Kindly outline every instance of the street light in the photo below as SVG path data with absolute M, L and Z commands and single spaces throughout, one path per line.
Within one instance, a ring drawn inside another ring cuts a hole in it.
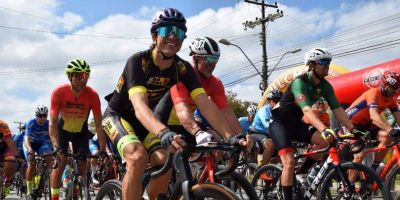
M 270 74 L 269 72 L 267 76 L 268 78 L 275 69 L 278 65 L 285 55 L 290 53 L 292 54 L 302 51 L 302 50 L 300 47 L 299 49 L 291 50 L 293 51 L 288 51 L 283 54 L 279 60 L 275 65 L 270 71 Z
M 262 77 L 261 73 L 259 71 L 249 58 L 246 54 L 242 49 L 241 47 L 237 45 L 232 43 L 225 39 L 220 39 L 219 42 L 225 45 L 231 46 L 230 45 L 237 47 L 243 54 L 251 64 L 253 67 L 261 77 Z

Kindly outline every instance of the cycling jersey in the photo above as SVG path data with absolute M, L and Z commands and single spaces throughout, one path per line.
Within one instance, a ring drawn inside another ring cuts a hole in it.
M 266 104 L 257 111 L 253 121 L 250 127 L 252 130 L 259 134 L 262 134 L 267 135 L 268 133 L 268 129 L 270 121 L 272 117 L 270 107 L 268 104 Z
M 378 108 L 378 113 L 382 113 L 387 107 L 392 112 L 397 112 L 398 108 L 396 102 L 396 97 L 384 97 L 381 92 L 380 88 L 371 88 L 365 92 L 358 98 L 354 101 L 346 111 L 347 115 L 351 120 L 353 124 L 358 125 L 367 125 L 372 124 L 372 120 L 370 118 L 369 108 Z
M 23 144 L 23 141 L 25 133 L 26 132 L 23 132 L 18 134 L 14 136 L 13 135 L 13 139 L 17 146 L 19 150 L 22 150 L 23 146 L 22 148 Z
M 240 124 L 242 129 L 242 133 L 245 134 L 247 134 L 248 130 L 251 125 L 252 124 L 248 121 L 248 117 L 240 117 L 238 120 Z
M 7 123 L 3 122 L 5 121 L 0 120 L 0 158 L 4 158 L 13 156 L 13 154 L 11 150 L 8 146 L 6 142 L 6 140 L 12 137 L 12 135 Z
M 31 140 L 48 140 L 50 139 L 49 134 L 49 122 L 47 119 L 43 125 L 40 125 L 38 124 L 36 119 L 30 119 L 26 124 L 26 129 L 25 136 L 27 136 L 31 138 Z
M 152 52 L 152 48 L 148 50 L 139 52 L 130 57 L 127 62 L 123 72 L 119 79 L 114 92 L 105 98 L 110 102 L 105 112 L 103 122 L 103 126 L 108 136 L 117 148 L 121 156 L 123 149 L 127 144 L 141 142 L 150 153 L 160 147 L 159 138 L 152 133 L 151 135 L 136 117 L 130 99 L 133 94 L 139 93 L 143 93 L 147 95 L 148 104 L 150 109 L 154 109 L 159 106 L 161 100 L 169 91 L 171 87 L 180 81 L 186 86 L 190 92 L 191 97 L 194 98 L 199 94 L 206 92 L 202 89 L 190 64 L 176 55 L 173 59 L 171 66 L 162 70 L 154 63 Z M 171 105 L 168 115 L 172 109 Z
M 72 92 L 71 85 L 69 84 L 65 84 L 58 87 L 51 93 L 51 99 L 50 116 L 57 116 L 61 113 L 59 120 L 59 129 L 71 133 L 79 133 L 84 132 L 85 134 L 88 130 L 88 119 L 90 110 L 92 110 L 94 118 L 101 118 L 101 114 L 100 101 L 97 92 L 90 87 L 86 86 L 79 96 L 75 97 Z
M 311 73 L 306 73 L 297 77 L 289 86 L 288 90 L 283 95 L 280 101 L 271 112 L 273 117 L 273 120 L 269 127 L 269 133 L 278 151 L 283 148 L 289 147 L 293 147 L 292 139 L 302 142 L 309 143 L 311 142 L 311 138 L 314 132 L 309 130 L 309 126 L 302 121 L 303 114 L 302 109 L 306 106 L 310 106 L 310 107 L 322 97 L 327 101 L 329 106 L 333 110 L 339 107 L 340 105 L 335 97 L 333 89 L 330 83 L 324 79 L 317 85 L 314 85 L 311 79 Z

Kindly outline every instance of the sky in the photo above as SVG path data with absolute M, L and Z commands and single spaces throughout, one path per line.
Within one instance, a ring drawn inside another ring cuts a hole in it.
M 181 10 L 187 20 L 188 32 L 179 55 L 186 60 L 191 61 L 188 55 L 188 46 L 191 40 L 201 36 L 207 36 L 219 40 L 224 38 L 241 47 L 261 72 L 260 26 L 244 30 L 243 22 L 252 21 L 261 16 L 261 7 L 238 0 L 162 0 L 156 1 L 146 0 L 87 0 L 83 1 L 77 0 L 60 1 L 56 0 L 1 0 L 0 5 L 0 87 L 2 91 L 0 98 L 0 118 L 6 121 L 15 133 L 17 125 L 15 121 L 26 121 L 34 117 L 34 108 L 41 103 L 49 107 L 51 92 L 55 87 L 68 81 L 64 71 L 69 60 L 76 58 L 83 58 L 91 65 L 92 73 L 88 84 L 100 94 L 103 111 L 107 105 L 103 97 L 112 92 L 123 69 L 127 58 L 136 52 L 147 49 L 151 45 L 150 26 L 152 17 L 158 9 L 173 7 Z M 353 71 L 384 62 L 399 58 L 400 20 L 400 0 L 358 1 L 283 0 L 276 3 L 285 15 L 267 24 L 267 47 L 268 65 L 270 69 L 277 65 L 268 80 L 272 80 L 287 69 L 301 64 L 304 60 L 304 55 L 307 50 L 316 47 L 324 47 L 330 49 L 334 56 L 333 62 Z M 237 47 L 220 45 L 221 57 L 214 74 L 224 82 L 226 89 L 237 93 L 240 99 L 256 102 L 260 101 L 261 93 L 258 87 L 260 80 L 260 76 L 254 76 L 255 71 Z M 284 53 L 301 47 L 302 51 L 295 54 L 287 54 L 282 58 Z M 266 15 L 277 13 L 276 8 L 266 8 Z

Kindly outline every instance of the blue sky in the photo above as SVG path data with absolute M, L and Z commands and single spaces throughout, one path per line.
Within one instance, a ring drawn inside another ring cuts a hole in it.
M 27 120 L 32 117 L 34 108 L 39 104 L 49 105 L 51 91 L 58 85 L 68 83 L 64 70 L 67 62 L 75 58 L 84 58 L 91 65 L 92 73 L 88 84 L 98 91 L 100 98 L 112 91 L 128 57 L 138 51 L 147 49 L 152 42 L 149 33 L 151 18 L 157 10 L 166 7 L 175 7 L 182 11 L 187 19 L 188 35 L 178 55 L 189 61 L 188 46 L 195 37 L 208 36 L 217 40 L 225 38 L 238 45 L 244 50 L 256 66 L 261 72 L 261 48 L 259 38 L 260 27 L 243 31 L 242 22 L 260 17 L 260 7 L 234 0 L 162 0 L 158 1 L 144 0 L 44 0 L 40 1 L 24 0 L 1 0 L 0 5 L 0 75 L 2 93 L 8 95 L 0 95 L 0 118 L 9 122 Z M 299 48 L 304 50 L 298 53 L 286 55 L 268 80 L 272 80 L 289 68 L 300 65 L 303 61 L 305 52 L 313 47 L 325 47 L 331 50 L 334 56 L 333 63 L 355 70 L 399 58 L 399 46 L 392 42 L 400 38 L 400 1 L 390 0 L 361 1 L 311 0 L 282 0 L 277 3 L 286 15 L 268 24 L 267 35 L 268 65 L 273 67 L 285 52 Z M 261 92 L 258 88 L 260 77 L 247 78 L 256 72 L 236 47 L 220 45 L 221 57 L 214 74 L 220 78 L 224 84 L 229 85 L 226 89 L 238 93 L 238 98 L 255 102 L 259 101 Z M 376 50 L 364 51 L 370 46 L 378 47 Z M 266 13 L 274 13 L 275 9 L 270 7 Z M 106 108 L 106 102 L 102 99 L 102 110 Z
M 187 17 L 195 15 L 208 8 L 217 9 L 224 7 L 230 7 L 241 1 L 235 0 L 155 0 L 116 0 L 112 1 L 106 0 L 69 0 L 61 2 L 61 3 L 57 10 L 59 13 L 63 13 L 67 11 L 71 11 L 82 16 L 85 21 L 85 25 L 89 25 L 97 22 L 103 18 L 116 13 L 121 13 L 129 15 L 133 14 L 143 7 L 157 7 L 155 8 L 173 7 L 182 11 Z M 303 10 L 312 10 L 320 8 L 323 9 L 327 8 L 332 9 L 339 7 L 342 2 L 350 2 L 352 1 L 334 0 L 282 0 L 277 3 L 279 4 L 284 4 L 288 6 L 296 6 Z M 276 1 L 265 1 L 269 4 L 273 4 Z M 273 7 L 268 9 L 274 9 Z

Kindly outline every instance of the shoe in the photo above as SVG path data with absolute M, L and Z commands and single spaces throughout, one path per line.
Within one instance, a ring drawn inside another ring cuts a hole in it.
M 2 197 L 3 199 L 9 195 L 10 193 L 10 186 L 3 186 L 3 187 L 2 191 L 3 189 Z
M 265 172 L 261 174 L 260 177 L 262 180 L 269 181 L 273 181 L 273 178 L 269 176 L 269 175 Z
M 26 200 L 33 200 L 33 199 L 32 195 L 27 195 L 26 198 Z
M 92 179 L 92 183 L 95 185 L 99 185 L 100 184 L 98 180 L 93 176 L 90 178 Z

